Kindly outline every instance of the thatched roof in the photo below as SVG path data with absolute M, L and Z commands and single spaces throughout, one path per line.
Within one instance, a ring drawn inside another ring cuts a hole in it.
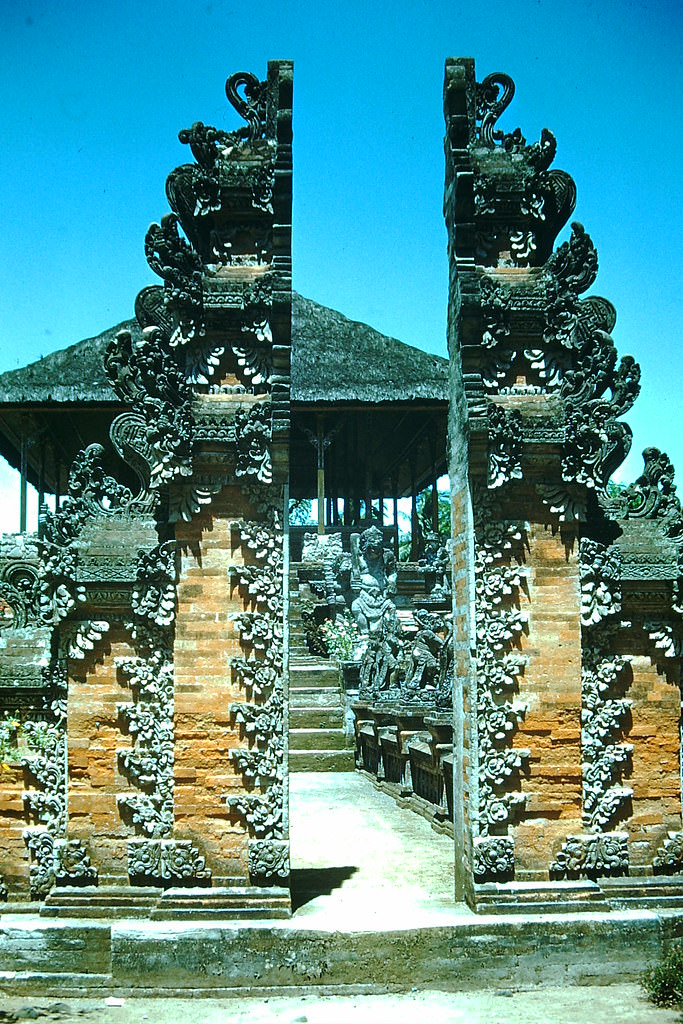
M 350 320 L 341 314 L 295 293 L 293 299 L 292 340 L 292 402 L 324 402 L 358 401 L 372 403 L 421 399 L 448 401 L 448 360 L 429 354 L 380 333 L 365 324 Z
M 301 403 L 354 401 L 372 403 L 418 399 L 447 401 L 448 361 L 383 335 L 366 325 L 349 319 L 337 312 L 294 293 L 292 315 L 292 401 Z M 107 346 L 120 330 L 129 330 L 135 338 L 141 333 L 136 320 L 124 322 L 26 366 L 0 375 L 0 404 L 109 403 L 117 401 L 103 371 L 103 356 Z

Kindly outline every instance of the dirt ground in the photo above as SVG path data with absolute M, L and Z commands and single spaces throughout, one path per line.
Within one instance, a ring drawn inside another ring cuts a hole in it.
M 312 994 L 290 996 L 176 999 L 172 998 L 130 998 L 123 1000 L 112 997 L 61 1000 L 25 997 L 0 997 L 0 1022 L 10 1024 L 36 1021 L 41 1024 L 178 1024 L 344 1024 L 414 1024 L 420 1020 L 434 1024 L 598 1024 L 676 1024 L 683 1020 L 680 1011 L 660 1009 L 648 1003 L 638 984 L 604 986 L 547 988 L 523 992 L 501 990 L 492 992 L 447 993 L 432 991 L 395 994 L 327 996 Z

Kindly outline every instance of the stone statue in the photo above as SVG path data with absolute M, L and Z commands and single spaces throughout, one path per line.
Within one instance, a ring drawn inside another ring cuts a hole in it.
M 441 635 L 446 625 L 440 616 L 432 614 L 423 608 L 414 612 L 415 623 L 418 628 L 413 642 L 406 674 L 406 693 L 413 699 L 425 699 L 428 691 L 434 691 L 441 658 L 441 653 L 445 642 Z
M 376 527 L 372 526 L 360 534 L 352 534 L 351 539 L 352 569 L 351 589 L 359 595 L 353 600 L 351 608 L 353 616 L 360 630 L 365 633 L 371 633 L 377 630 L 385 617 L 396 618 L 396 607 L 390 596 L 395 594 L 397 574 L 395 557 L 389 549 L 383 548 L 383 533 Z

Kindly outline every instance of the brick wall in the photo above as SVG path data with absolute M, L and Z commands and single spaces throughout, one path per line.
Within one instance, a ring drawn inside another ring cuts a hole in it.
M 176 533 L 181 559 L 174 654 L 175 670 L 175 829 L 176 837 L 193 839 L 203 851 L 214 878 L 247 878 L 247 835 L 243 825 L 232 816 L 221 795 L 243 790 L 243 778 L 233 767 L 228 756 L 229 749 L 245 745 L 229 712 L 230 701 L 244 700 L 245 695 L 231 675 L 230 659 L 243 653 L 231 616 L 245 608 L 235 581 L 229 578 L 229 566 L 243 559 L 232 523 L 248 512 L 240 487 L 228 487 L 190 523 L 178 523 Z

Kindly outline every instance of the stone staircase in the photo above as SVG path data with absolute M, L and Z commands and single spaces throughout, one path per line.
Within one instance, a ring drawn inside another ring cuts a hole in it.
M 299 580 L 298 565 L 293 563 L 290 575 L 289 651 L 290 681 L 289 765 L 292 772 L 353 771 L 355 766 L 354 752 L 345 727 L 345 709 L 339 665 L 334 661 L 311 655 L 307 647 L 301 613 L 301 601 L 316 602 L 308 584 Z

